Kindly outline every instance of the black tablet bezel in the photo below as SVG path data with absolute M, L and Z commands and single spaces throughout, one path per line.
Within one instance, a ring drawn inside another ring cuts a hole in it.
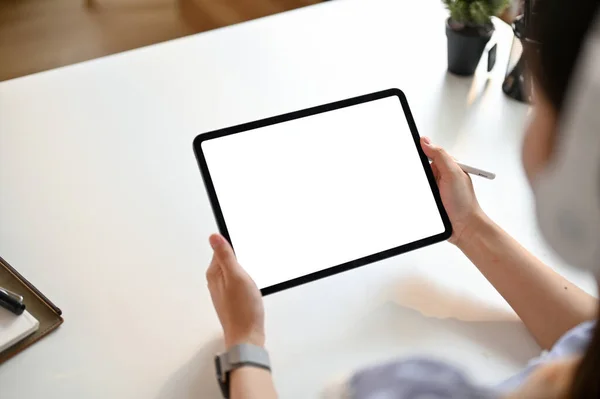
M 420 137 L 404 93 L 399 89 L 390 89 L 339 101 L 264 119 L 221 129 L 201 134 L 195 138 L 193 144 L 194 150 L 204 183 L 220 233 L 232 244 L 220 205 L 202 149 L 202 142 L 267 126 L 364 103 L 394 96 L 399 99 L 412 135 L 442 220 L 445 228 L 443 233 L 432 236 L 338 265 L 260 289 L 263 296 L 346 271 L 448 239 L 452 233 L 452 226 L 443 205 L 437 185 L 427 157 L 420 146 Z

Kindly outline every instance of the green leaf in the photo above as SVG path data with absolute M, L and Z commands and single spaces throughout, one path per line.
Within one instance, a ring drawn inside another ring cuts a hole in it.
M 492 15 L 497 15 L 501 13 L 509 6 L 510 2 L 510 0 L 497 0 L 492 2 L 492 6 L 491 11 Z
M 489 9 L 487 5 L 484 1 L 477 0 L 472 3 L 469 7 L 469 11 L 471 19 L 470 23 L 471 22 L 477 25 L 483 25 L 487 23 L 490 19 Z
M 452 20 L 458 23 L 477 26 L 487 25 L 491 23 L 491 17 L 500 13 L 509 5 L 511 0 L 441 0 L 449 11 L 451 20 Z

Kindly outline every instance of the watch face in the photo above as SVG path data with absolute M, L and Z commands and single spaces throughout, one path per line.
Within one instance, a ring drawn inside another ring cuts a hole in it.
M 220 357 L 218 354 L 214 359 L 217 379 L 222 380 L 223 376 L 223 371 L 221 365 Z
M 232 347 L 226 352 L 214 357 L 216 376 L 222 393 L 224 398 L 229 398 L 229 383 L 228 376 L 229 372 L 239 367 L 247 365 L 264 369 L 270 371 L 270 361 L 268 353 L 264 348 L 249 344 L 239 344 Z
M 222 394 L 225 399 L 229 398 L 229 382 L 227 379 L 227 372 L 223 372 L 221 361 L 221 356 L 217 355 L 214 359 L 215 363 L 215 368 L 217 380 L 219 384 Z

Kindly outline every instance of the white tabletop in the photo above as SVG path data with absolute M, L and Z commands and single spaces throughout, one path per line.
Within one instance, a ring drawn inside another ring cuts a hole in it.
M 461 160 L 498 173 L 496 181 L 474 180 L 482 207 L 519 240 L 591 293 L 595 284 L 588 276 L 563 268 L 540 239 L 533 216 L 531 198 L 520 165 L 520 144 L 528 108 L 505 97 L 500 88 L 512 36 L 509 28 L 498 23 L 499 63 L 491 76 L 480 70 L 475 80 L 446 74 L 445 11 L 438 0 L 339 0 L 15 80 L 0 83 L 0 253 L 64 310 L 65 323 L 60 329 L 0 367 L 1 398 L 218 398 L 211 357 L 220 347 L 220 331 L 203 276 L 211 254 L 206 237 L 217 229 L 192 151 L 192 139 L 201 132 L 396 86 L 406 93 L 421 134 L 431 136 Z M 478 382 L 494 383 L 516 371 L 540 350 L 505 303 L 463 255 L 449 244 L 443 243 L 266 297 L 268 343 L 281 398 L 314 398 L 324 384 L 336 375 L 367 364 L 407 354 L 429 354 L 464 366 Z

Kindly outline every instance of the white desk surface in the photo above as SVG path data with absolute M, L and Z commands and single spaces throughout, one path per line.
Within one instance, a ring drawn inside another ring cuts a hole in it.
M 473 80 L 446 74 L 445 11 L 438 0 L 340 0 L 10 81 L 0 84 L 0 253 L 62 308 L 66 322 L 59 330 L 0 367 L 0 397 L 5 398 L 219 398 L 211 357 L 220 346 L 220 330 L 203 277 L 211 254 L 206 238 L 216 227 L 192 150 L 192 138 L 202 132 L 394 86 L 405 90 L 421 134 L 430 136 L 461 160 L 498 173 L 494 182 L 474 178 L 480 202 L 492 217 L 538 255 L 592 293 L 593 280 L 560 265 L 540 239 L 532 210 L 531 198 L 520 164 L 520 145 L 528 108 L 505 97 L 500 88 L 512 37 L 509 27 L 498 25 L 499 50 L 497 66 L 486 86 L 485 70 Z M 321 387 L 339 373 L 382 360 L 409 354 L 430 354 L 462 365 L 479 381 L 493 384 L 521 368 L 539 349 L 497 293 L 459 251 L 446 242 L 270 296 L 265 299 L 268 339 L 276 383 L 282 398 L 315 398 Z

